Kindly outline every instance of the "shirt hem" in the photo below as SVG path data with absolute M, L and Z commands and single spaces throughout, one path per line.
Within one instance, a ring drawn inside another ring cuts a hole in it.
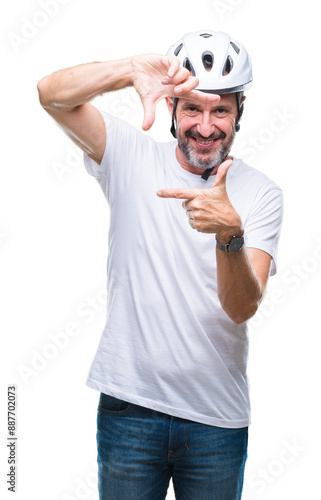
M 197 422 L 202 424 L 224 428 L 241 428 L 248 427 L 252 421 L 248 418 L 243 420 L 223 420 L 179 409 L 145 398 L 137 396 L 133 396 L 111 388 L 101 383 L 90 378 L 87 378 L 86 383 L 87 386 L 98 391 L 128 402 L 134 404 L 170 415 L 175 417 L 182 418 Z

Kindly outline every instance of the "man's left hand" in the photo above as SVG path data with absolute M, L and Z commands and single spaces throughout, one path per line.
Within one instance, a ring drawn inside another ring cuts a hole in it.
M 164 189 L 157 192 L 158 197 L 184 199 L 183 208 L 185 208 L 190 226 L 200 232 L 207 233 L 216 233 L 219 243 L 226 244 L 234 236 L 240 236 L 243 234 L 242 221 L 229 200 L 226 189 L 226 180 L 227 172 L 233 162 L 232 160 L 226 160 L 218 168 L 214 185 L 209 189 Z

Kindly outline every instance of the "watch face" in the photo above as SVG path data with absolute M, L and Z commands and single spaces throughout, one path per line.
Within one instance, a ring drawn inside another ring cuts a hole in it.
M 244 239 L 243 236 L 241 237 L 233 237 L 231 241 L 230 242 L 228 250 L 232 253 L 239 251 L 242 247 L 244 243 Z

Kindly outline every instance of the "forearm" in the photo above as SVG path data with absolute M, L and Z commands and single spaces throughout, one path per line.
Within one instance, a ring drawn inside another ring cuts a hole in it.
M 66 111 L 72 110 L 76 107 L 88 102 L 97 96 L 109 91 L 117 90 L 132 85 L 132 67 L 131 58 L 121 60 L 106 62 L 95 62 L 81 65 L 59 71 L 48 76 L 39 81 L 38 86 L 40 101 L 44 108 L 49 108 L 53 107 Z
M 217 275 L 218 297 L 225 312 L 235 323 L 240 324 L 252 317 L 255 313 L 262 299 L 263 293 L 263 288 L 251 264 L 246 248 L 243 245 L 242 249 L 234 253 L 226 253 L 218 248 L 216 249 L 217 267 Z

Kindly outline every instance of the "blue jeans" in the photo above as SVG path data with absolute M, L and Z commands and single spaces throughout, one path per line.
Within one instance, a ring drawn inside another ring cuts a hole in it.
M 211 426 L 175 417 L 120 400 L 101 393 L 99 401 L 97 420 L 98 480 L 99 500 L 164 500 L 170 480 L 172 477 L 176 500 L 241 500 L 244 470 L 247 452 L 248 428 L 230 429 Z

